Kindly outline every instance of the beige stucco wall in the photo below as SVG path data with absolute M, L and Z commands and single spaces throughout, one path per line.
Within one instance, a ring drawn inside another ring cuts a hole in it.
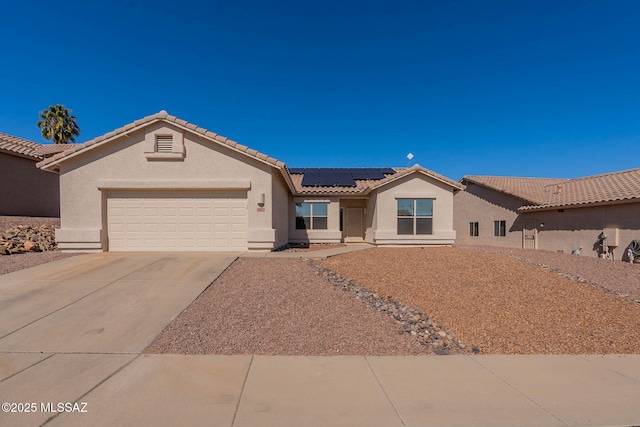
M 271 203 L 272 209 L 272 227 L 275 231 L 275 241 L 274 248 L 281 247 L 287 244 L 289 240 L 288 226 L 289 222 L 289 211 L 291 203 L 290 191 L 281 174 L 275 174 L 272 183 L 272 199 Z
M 41 170 L 35 166 L 38 161 L 6 153 L 0 151 L 0 170 L 2 174 L 2 179 L 0 185 L 0 215 L 20 216 L 59 217 L 59 179 L 57 174 Z
M 522 227 L 513 227 L 519 214 L 515 211 L 525 203 L 521 200 L 484 187 L 469 183 L 464 191 L 457 192 L 454 196 L 454 228 L 456 232 L 456 244 L 467 245 L 465 244 L 487 245 L 518 248 L 522 247 Z M 494 224 L 495 220 L 506 220 L 506 237 L 494 236 Z M 469 222 L 479 222 L 479 234 L 476 238 L 469 235 Z
M 453 228 L 453 187 L 419 173 L 414 173 L 386 185 L 374 191 L 376 204 L 372 226 L 374 230 L 373 235 L 373 242 L 379 245 L 398 245 L 402 244 L 429 245 L 453 244 L 456 234 Z M 406 236 L 397 234 L 397 198 L 433 198 L 433 235 Z
M 600 234 L 605 228 L 618 228 L 619 245 L 614 251 L 615 259 L 621 259 L 625 257 L 627 247 L 632 240 L 640 239 L 640 203 L 628 203 L 544 211 L 517 213 L 517 209 L 526 203 L 516 198 L 497 191 L 469 183 L 465 191 L 459 192 L 454 196 L 454 226 L 456 230 L 456 244 L 471 244 L 523 248 L 523 229 L 527 221 L 534 223 L 536 228 L 536 249 L 556 251 L 571 253 L 574 249 L 582 248 L 581 255 L 595 257 L 599 254 L 597 245 Z M 494 237 L 493 224 L 494 220 L 505 220 L 507 232 L 505 237 Z M 469 222 L 479 222 L 479 237 L 469 237 Z M 611 238 L 604 243 L 613 243 Z
M 247 191 L 248 207 L 248 249 L 271 249 L 284 237 L 277 238 L 273 223 L 274 205 L 271 201 L 282 199 L 282 188 L 272 184 L 272 173 L 279 173 L 268 165 L 175 126 L 162 122 L 157 122 L 64 161 L 60 168 L 61 206 L 61 227 L 56 236 L 62 250 L 106 250 L 106 199 L 109 192 L 108 188 L 119 181 L 124 181 L 123 186 L 129 185 L 126 181 L 153 187 L 155 182 L 162 188 L 201 186 L 222 191 L 242 188 Z M 168 160 L 151 159 L 146 153 L 152 152 L 155 134 L 175 134 L 184 145 L 184 158 Z M 258 206 L 263 193 L 266 204 Z
M 521 213 L 521 220 L 530 219 L 535 219 L 538 226 L 538 249 L 561 251 L 565 253 L 571 253 L 574 248 L 582 248 L 581 255 L 586 256 L 597 257 L 599 253 L 598 239 L 604 228 L 618 228 L 618 245 L 614 252 L 615 259 L 621 259 L 626 258 L 626 249 L 632 240 L 640 240 L 640 202 L 601 206 L 565 209 L 562 213 L 557 210 Z M 604 243 L 613 244 L 613 236 L 610 236 Z

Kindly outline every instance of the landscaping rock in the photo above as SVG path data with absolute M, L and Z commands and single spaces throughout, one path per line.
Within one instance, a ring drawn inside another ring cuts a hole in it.
M 433 353 L 442 355 L 451 354 L 467 354 L 466 348 L 461 342 L 453 339 L 451 335 L 441 329 L 439 325 L 420 310 L 409 307 L 398 302 L 390 296 L 384 297 L 380 294 L 371 292 L 367 289 L 358 285 L 355 281 L 344 277 L 331 270 L 321 266 L 317 263 L 310 260 L 305 260 L 312 266 L 333 285 L 341 290 L 354 293 L 358 299 L 362 300 L 374 309 L 395 319 L 401 326 L 403 332 L 415 338 L 428 349 L 427 354 Z
M 0 255 L 9 255 L 27 252 L 42 251 L 49 251 L 58 249 L 55 240 L 55 227 L 48 225 L 35 226 L 37 227 L 27 226 L 16 226 L 0 234 Z

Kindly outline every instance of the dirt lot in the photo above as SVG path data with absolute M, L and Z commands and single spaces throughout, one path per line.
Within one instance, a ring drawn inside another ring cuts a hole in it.
M 0 256 L 0 275 L 24 269 L 75 255 L 75 254 L 62 253 L 57 251 L 49 251 L 47 252 L 38 252 Z M 45 224 L 60 227 L 60 218 L 37 217 L 0 216 L 0 231 L 4 231 L 16 226 L 39 226 Z
M 410 306 L 421 309 L 468 346 L 476 346 L 485 354 L 565 354 L 640 353 L 640 305 L 587 284 L 569 279 L 549 270 L 502 255 L 454 248 L 378 248 L 341 255 L 321 261 L 320 264 L 354 280 L 361 285 L 381 294 L 392 296 Z M 640 266 L 625 265 L 626 276 L 621 285 L 636 293 L 640 284 Z M 603 269 L 617 265 L 594 259 Z M 577 257 L 566 259 L 570 255 L 556 254 L 566 257 L 556 262 L 575 262 Z M 605 269 L 599 273 L 601 279 L 608 276 Z M 544 263 L 549 266 L 552 257 L 548 256 Z M 581 268 L 569 265 L 568 270 Z

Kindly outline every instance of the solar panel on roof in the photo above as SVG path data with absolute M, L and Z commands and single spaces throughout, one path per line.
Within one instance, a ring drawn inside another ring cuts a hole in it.
M 316 168 L 307 168 L 304 173 L 303 179 L 302 182 L 302 186 L 315 186 L 320 185 L 319 182 L 320 181 L 319 174 L 319 170 Z
M 385 178 L 385 175 L 378 169 L 368 169 L 367 172 L 369 179 L 376 180 L 380 180 Z
M 350 172 L 348 171 L 339 171 L 336 173 L 337 179 L 337 184 L 340 186 L 356 186 L 356 184 Z
M 368 175 L 365 169 L 361 168 L 352 168 L 354 169 L 349 169 L 349 171 L 354 180 L 364 180 L 368 179 Z
M 381 173 L 386 174 L 394 174 L 397 172 L 393 169 L 388 167 L 386 168 L 380 168 L 378 169 Z
M 328 169 L 320 169 L 319 174 L 319 185 L 324 186 L 334 186 L 337 184 L 337 180 L 335 171 Z
M 305 168 L 288 168 L 289 172 L 292 174 L 304 174 L 305 172 Z

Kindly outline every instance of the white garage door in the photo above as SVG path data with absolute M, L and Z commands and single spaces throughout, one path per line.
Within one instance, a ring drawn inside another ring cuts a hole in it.
M 109 194 L 107 201 L 107 221 L 109 245 L 109 251 L 206 251 L 247 250 L 247 204 L 246 193 L 212 192 L 181 192 L 116 192 Z

